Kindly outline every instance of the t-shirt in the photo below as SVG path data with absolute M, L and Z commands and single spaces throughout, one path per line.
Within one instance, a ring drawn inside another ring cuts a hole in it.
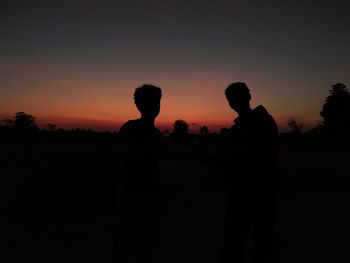
M 162 136 L 162 133 L 152 124 L 146 122 L 141 119 L 127 121 L 120 129 L 119 132 L 119 137 L 121 142 L 126 149 L 126 154 L 123 161 L 123 180 L 129 190 L 136 191 L 142 193 L 149 194 L 158 191 L 159 185 L 159 170 L 158 165 L 159 151 L 159 147 Z

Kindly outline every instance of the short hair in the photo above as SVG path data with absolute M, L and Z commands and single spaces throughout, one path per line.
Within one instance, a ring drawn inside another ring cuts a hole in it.
M 143 85 L 135 89 L 134 96 L 134 100 L 136 105 L 141 105 L 148 102 L 152 102 L 156 100 L 160 100 L 162 96 L 162 93 L 160 88 L 153 85 L 147 84 L 143 84 Z
M 226 88 L 225 93 L 226 97 L 236 97 L 234 96 L 242 97 L 246 97 L 250 99 L 251 98 L 250 91 L 246 84 L 242 82 L 236 82 L 231 84 Z

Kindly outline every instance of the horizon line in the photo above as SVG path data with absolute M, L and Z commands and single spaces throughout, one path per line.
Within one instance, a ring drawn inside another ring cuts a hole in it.
M 73 117 L 51 116 L 41 117 L 33 116 L 36 118 L 36 122 L 39 128 L 44 129 L 50 124 L 54 125 L 59 129 L 66 129 L 70 130 L 79 129 L 89 129 L 100 132 L 107 131 L 113 132 L 118 131 L 123 124 L 130 119 L 121 121 L 109 119 L 84 118 L 82 117 Z M 200 127 L 207 126 L 211 132 L 218 132 L 224 128 L 230 128 L 233 124 L 234 117 L 230 120 L 221 120 L 217 121 L 209 120 L 205 121 L 201 120 L 193 121 L 187 121 L 183 118 L 181 119 L 188 123 L 190 132 L 194 133 L 199 132 Z M 174 121 L 155 120 L 156 127 L 162 131 L 167 130 L 171 131 L 173 128 L 173 124 L 177 119 L 172 120 Z M 286 131 L 290 129 L 286 123 L 282 124 L 276 121 L 278 127 L 280 132 Z M 317 125 L 317 123 L 311 123 L 304 126 L 305 130 L 308 130 Z M 9 116 L 4 114 L 0 114 L 0 124 L 3 119 L 9 118 Z M 131 119 L 137 119 L 137 117 Z

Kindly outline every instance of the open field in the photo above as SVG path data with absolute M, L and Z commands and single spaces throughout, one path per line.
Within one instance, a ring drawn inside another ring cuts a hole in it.
M 120 164 L 118 155 L 113 151 L 113 141 L 100 139 L 95 141 L 85 140 L 75 141 L 39 140 L 24 141 L 10 140 L 2 141 L 0 150 L 1 238 L 1 262 L 111 262 L 115 224 L 115 205 L 117 196 Z M 350 234 L 348 208 L 350 200 L 350 172 L 349 151 L 324 151 L 282 142 L 280 155 L 282 178 L 277 214 L 275 251 L 278 262 L 350 262 L 348 251 Z M 162 188 L 161 219 L 158 225 L 158 236 L 154 251 L 154 262 L 219 262 L 226 193 L 225 185 L 213 171 L 210 161 L 192 157 L 190 151 L 183 155 L 168 151 L 162 155 L 160 163 L 161 184 Z M 251 255 L 249 248 L 246 253 L 248 263 Z

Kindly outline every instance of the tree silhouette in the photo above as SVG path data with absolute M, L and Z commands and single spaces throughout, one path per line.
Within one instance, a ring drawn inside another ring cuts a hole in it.
M 345 134 L 346 132 L 350 130 L 350 94 L 346 87 L 343 83 L 337 83 L 332 85 L 332 89 L 328 91 L 330 93 L 326 98 L 322 110 L 320 114 L 323 119 L 323 126 L 326 131 L 330 134 L 337 135 Z
M 10 118 L 7 118 L 2 120 L 6 125 L 6 127 L 12 127 L 14 123 L 14 120 Z
M 209 134 L 209 130 L 207 126 L 203 125 L 205 126 L 200 127 L 200 131 L 199 131 L 201 135 L 205 135 Z
M 13 125 L 13 129 L 18 132 L 24 133 L 37 131 L 38 129 L 38 127 L 35 121 L 35 117 L 24 112 L 17 112 L 15 115 Z
M 54 124 L 51 123 L 47 124 L 47 129 L 50 131 L 56 131 L 57 130 L 57 126 Z
M 180 119 L 181 120 L 176 120 L 173 125 L 174 131 L 175 134 L 180 135 L 187 135 L 189 131 L 189 126 L 185 121 Z
M 290 128 L 290 132 L 294 134 L 301 134 L 303 130 L 303 122 L 299 122 L 295 117 L 291 117 L 287 122 L 287 123 Z

